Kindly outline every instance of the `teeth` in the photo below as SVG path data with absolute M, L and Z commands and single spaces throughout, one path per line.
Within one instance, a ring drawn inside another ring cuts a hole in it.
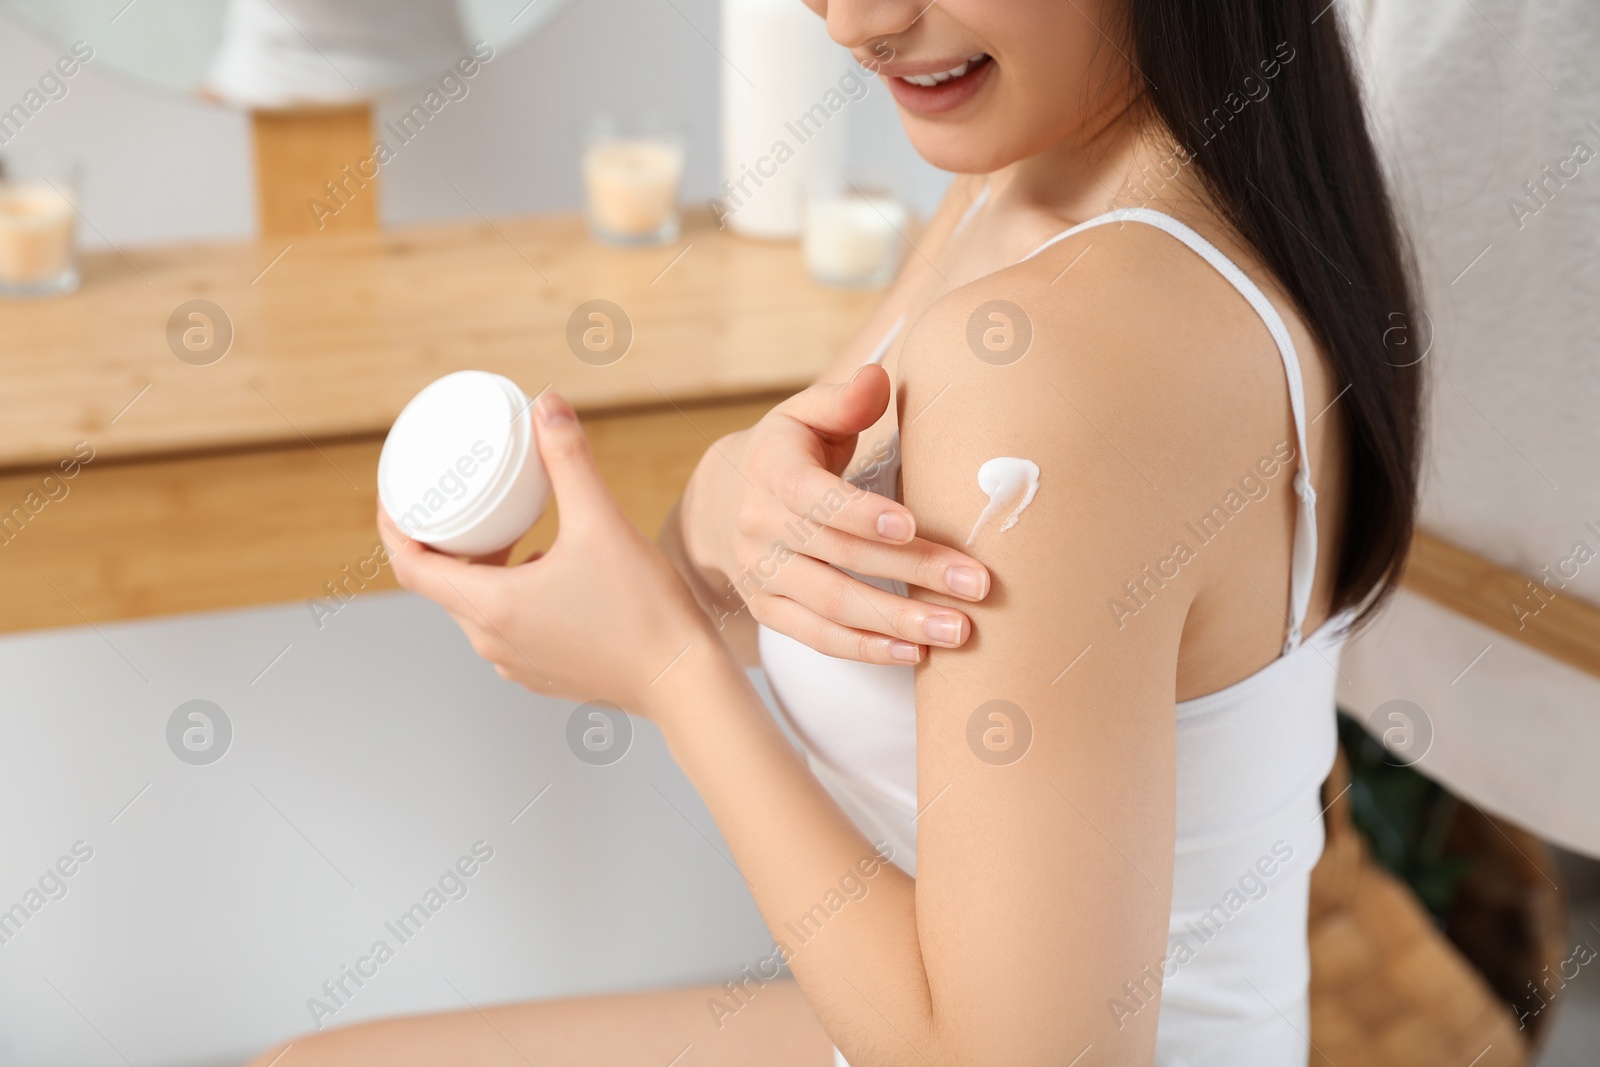
M 954 78 L 958 78 L 966 74 L 973 63 L 982 57 L 984 53 L 976 53 L 955 67 L 946 71 L 930 74 L 910 76 L 903 76 L 904 81 L 923 87 L 931 87 Z

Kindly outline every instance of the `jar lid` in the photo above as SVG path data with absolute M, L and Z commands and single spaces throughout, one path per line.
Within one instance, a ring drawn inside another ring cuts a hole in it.
M 513 382 L 501 375 L 471 370 L 448 374 L 425 387 L 401 411 L 385 440 L 378 466 L 379 497 L 388 513 L 407 535 L 425 542 L 473 522 L 499 499 L 522 466 L 531 438 L 527 398 Z

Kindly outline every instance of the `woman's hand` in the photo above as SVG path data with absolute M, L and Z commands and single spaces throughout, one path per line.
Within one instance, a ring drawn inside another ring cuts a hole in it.
M 982 565 L 956 550 L 916 537 L 916 522 L 908 508 L 884 496 L 858 488 L 841 477 L 856 448 L 857 437 L 881 417 L 890 398 L 890 381 L 882 368 L 868 364 L 847 383 L 815 385 L 778 405 L 753 428 L 719 440 L 703 457 L 683 498 L 682 537 L 688 556 L 720 610 L 733 614 L 747 604 L 755 620 L 831 656 L 884 664 L 918 663 L 925 645 L 958 647 L 972 630 L 966 615 L 954 609 L 897 596 L 842 572 L 837 567 L 979 602 L 989 593 L 989 575 Z M 873 454 L 873 463 L 890 459 L 887 440 Z
M 379 507 L 379 526 L 398 584 L 442 605 L 467 634 L 476 652 L 501 674 L 537 692 L 582 700 L 603 699 L 648 716 L 650 685 L 693 645 L 722 649 L 703 613 L 666 557 L 629 522 L 601 478 L 585 437 L 569 404 L 556 394 L 548 393 L 535 406 L 536 437 L 560 510 L 560 531 L 549 552 L 512 567 L 503 566 L 504 555 L 491 562 L 468 562 L 444 555 L 406 537 Z

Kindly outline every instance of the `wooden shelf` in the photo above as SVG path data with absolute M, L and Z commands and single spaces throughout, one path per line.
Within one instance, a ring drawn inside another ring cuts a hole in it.
M 325 233 L 272 241 L 98 253 L 87 257 L 83 289 L 65 298 L 0 302 L 0 406 L 7 418 L 0 440 L 0 470 L 52 464 L 85 439 L 103 460 L 382 434 L 406 401 L 427 382 L 454 369 L 477 368 L 506 374 L 532 394 L 552 384 L 586 411 L 789 391 L 811 381 L 870 311 L 877 294 L 821 287 L 807 276 L 797 247 L 748 241 L 717 230 L 706 215 L 692 215 L 677 246 L 621 250 L 595 243 L 575 216 L 520 218 L 369 233 Z M 608 367 L 586 364 L 567 347 L 567 322 L 579 304 L 598 297 L 618 304 L 631 319 L 635 335 L 628 354 Z M 177 306 L 196 297 L 217 303 L 231 320 L 235 338 L 226 357 L 206 367 L 185 363 L 168 348 L 167 323 Z
M 105 465 L 96 459 L 66 483 L 67 495 L 48 503 L 0 549 L 0 633 L 318 598 L 325 594 L 324 582 L 342 582 L 346 565 L 356 571 L 377 545 L 375 474 L 381 436 L 362 439 Z M 600 468 L 634 524 L 654 536 L 710 440 L 755 423 L 777 397 L 754 401 L 679 405 L 681 409 L 594 416 L 584 419 Z M 40 487 L 38 471 L 0 475 L 0 500 L 13 501 Z M 554 508 L 519 545 L 519 551 L 548 547 L 556 530 Z M 362 591 L 395 587 L 386 567 Z
M 0 536 L 0 630 L 13 631 L 313 598 L 371 553 L 376 538 L 374 470 L 383 435 L 404 403 L 429 381 L 452 370 L 475 368 L 505 373 L 531 394 L 553 384 L 584 413 L 603 468 L 633 520 L 654 533 L 710 439 L 754 422 L 775 399 L 812 381 L 870 312 L 876 294 L 823 288 L 807 276 L 797 246 L 739 240 L 693 214 L 677 246 L 620 250 L 593 242 L 577 216 L 534 217 L 363 233 L 315 233 L 247 243 L 114 251 L 87 256 L 82 291 L 56 300 L 0 302 L 0 411 L 0 512 L 40 491 L 42 477 L 81 440 L 96 457 L 53 499 Z M 584 362 L 568 347 L 568 321 L 578 306 L 596 298 L 619 305 L 635 331 L 627 354 L 607 366 Z M 196 298 L 214 302 L 232 323 L 233 343 L 223 358 L 205 366 L 183 361 L 168 345 L 168 322 L 179 305 Z M 555 526 L 547 516 L 527 543 L 546 544 Z M 386 570 L 371 587 L 390 585 Z

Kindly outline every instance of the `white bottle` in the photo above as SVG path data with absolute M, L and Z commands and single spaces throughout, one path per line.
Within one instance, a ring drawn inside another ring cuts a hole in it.
M 534 437 L 529 400 L 514 382 L 500 375 L 479 371 L 462 371 L 443 376 L 423 389 L 401 410 L 385 441 L 378 464 L 378 496 L 388 514 L 407 536 L 450 554 L 478 556 L 511 546 L 540 518 L 551 489 Z
M 728 227 L 743 235 L 772 239 L 793 239 L 801 234 L 803 198 L 809 189 L 838 187 L 842 182 L 847 106 L 832 111 L 827 104 L 841 100 L 840 79 L 850 67 L 849 53 L 829 39 L 824 21 L 799 0 L 723 0 L 721 29 L 722 155 L 721 219 Z

